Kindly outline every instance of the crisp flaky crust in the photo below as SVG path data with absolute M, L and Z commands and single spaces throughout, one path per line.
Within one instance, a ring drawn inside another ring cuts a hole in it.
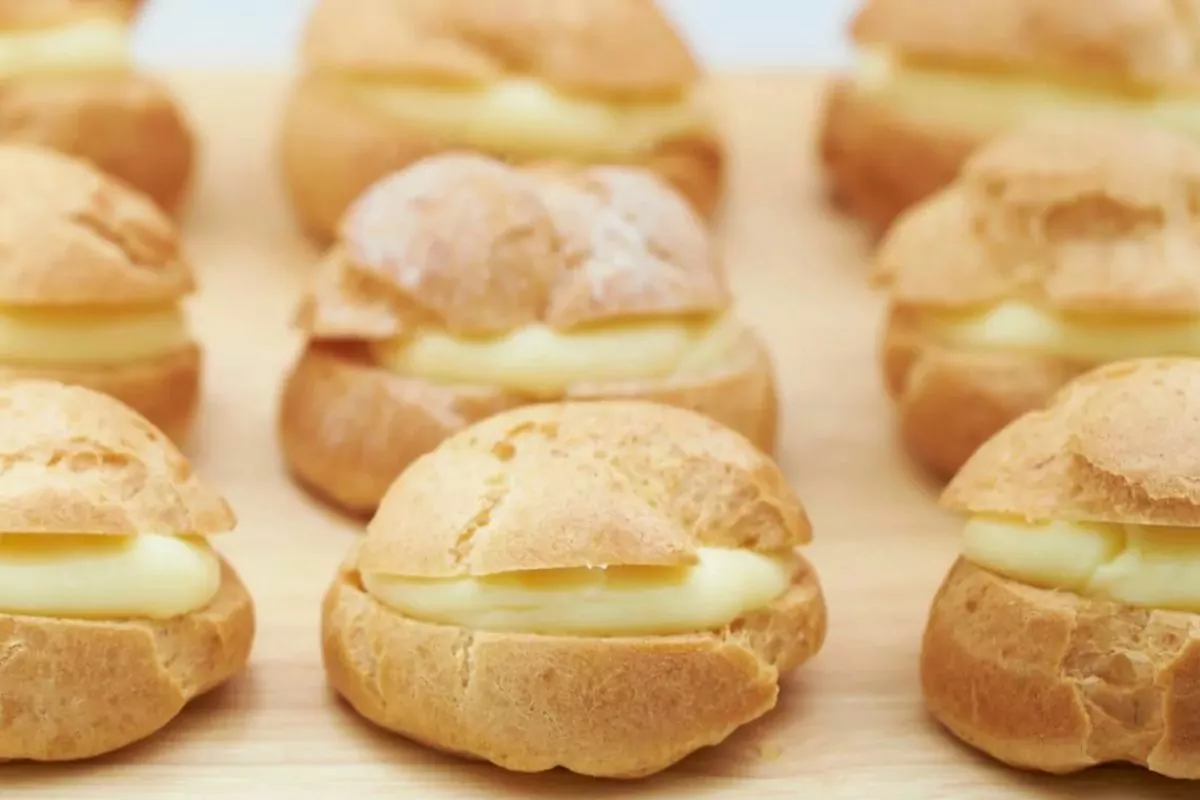
M 301 225 L 318 241 L 331 241 L 346 210 L 373 183 L 424 158 L 456 149 L 454 143 L 434 140 L 362 106 L 337 88 L 321 81 L 304 80 L 298 84 L 287 108 L 281 131 L 280 150 L 281 167 L 287 188 Z M 724 154 L 716 131 L 703 131 L 685 137 L 665 141 L 630 164 L 657 173 L 682 193 L 705 218 L 716 214 L 723 187 Z
M 193 289 L 193 276 L 181 252 L 178 233 L 173 223 L 144 196 L 123 186 L 86 163 L 38 146 L 0 144 L 0 252 L 5 253 L 4 269 L 0 271 L 0 304 L 11 306 L 124 306 L 175 302 Z
M 366 74 L 449 83 L 487 83 L 511 74 L 528 75 L 569 91 L 627 98 L 677 94 L 699 78 L 698 68 L 685 43 L 653 0 L 320 0 L 313 12 L 304 34 L 303 61 L 310 68 L 354 74 Z
M 719 742 L 737 727 L 773 708 L 780 674 L 812 656 L 823 643 L 825 605 L 814 570 L 794 549 L 812 538 L 808 517 L 776 464 L 744 438 L 701 415 L 651 402 L 611 401 L 537 405 L 504 412 L 460 432 L 408 468 L 393 484 L 326 596 L 323 628 L 324 654 L 331 683 L 368 719 L 429 745 L 491 761 L 512 770 L 538 771 L 560 766 L 586 774 L 631 778 L 663 769 L 698 748 Z M 362 589 L 361 573 L 434 578 L 601 565 L 681 565 L 695 562 L 698 547 L 744 548 L 789 560 L 792 586 L 771 604 L 746 614 L 720 629 L 678 635 L 599 637 L 497 633 L 419 622 L 380 605 Z
M 436 749 L 491 761 L 513 771 L 537 772 L 560 766 L 581 774 L 633 778 L 662 770 L 699 748 L 718 744 L 738 727 L 770 711 L 777 701 L 779 675 L 813 656 L 825 637 L 826 609 L 816 575 L 807 562 L 797 557 L 793 587 L 770 607 L 744 615 L 722 630 L 675 636 L 602 638 L 544 636 L 481 632 L 411 620 L 382 606 L 363 590 L 351 558 L 324 597 L 322 634 L 324 661 L 330 683 L 364 718 Z
M 0 382 L 29 379 L 47 380 L 82 386 L 116 398 L 146 418 L 180 446 L 186 443 L 199 404 L 202 364 L 202 354 L 198 345 L 192 344 L 178 352 L 145 361 L 91 367 L 43 366 L 0 363 Z
M 1117 362 L 1089 372 L 1064 387 L 1045 410 L 1026 414 L 980 448 L 945 490 L 941 501 L 946 507 L 967 512 L 1009 515 L 1038 519 L 1094 520 L 1157 525 L 1200 526 L 1200 372 L 1200 360 L 1165 358 Z
M 246 665 L 256 628 L 252 600 L 232 567 L 223 563 L 221 588 L 214 600 L 201 610 L 169 620 L 93 621 L 0 614 L 0 695 L 4 702 L 4 724 L 0 732 L 0 760 L 62 761 L 89 758 L 121 748 L 161 730 L 192 699 L 229 679 Z
M 479 155 L 457 154 L 428 158 L 371 186 L 343 219 L 339 244 L 330 251 L 302 304 L 298 323 L 316 339 L 378 340 L 434 326 L 455 335 L 496 335 L 540 322 L 559 330 L 654 315 L 676 317 L 724 312 L 732 303 L 726 277 L 704 224 L 675 192 L 647 172 L 612 167 L 587 170 L 570 181 L 554 179 L 544 171 L 528 173 Z
M 806 514 L 775 462 L 741 435 L 698 413 L 649 401 L 612 400 L 532 405 L 498 414 L 459 432 L 408 468 L 390 487 L 371 522 L 356 561 L 366 571 L 428 578 L 489 574 L 517 570 L 587 567 L 598 565 L 673 565 L 694 563 L 696 546 L 730 547 L 777 554 L 810 542 L 811 530 Z M 553 533 L 554 547 L 545 547 L 545 536 Z
M 191 177 L 195 146 L 189 124 L 169 92 L 154 78 L 133 74 L 82 76 L 38 76 L 0 81 L 0 140 L 46 146 L 87 161 L 149 196 L 168 213 L 178 212 Z
M 935 478 L 948 481 L 980 446 L 1022 414 L 1042 408 L 1064 384 L 1088 369 L 1090 365 L 1054 357 L 1023 353 L 957 351 L 939 345 L 921 331 L 910 313 L 893 311 L 886 325 L 882 347 L 883 369 L 887 388 L 896 406 L 900 439 L 908 454 Z
M 196 477 L 188 461 L 164 434 L 123 403 L 89 389 L 40 380 L 0 383 L 0 406 L 5 424 L 0 427 L 0 464 L 5 465 L 0 481 L 0 531 L 54 534 L 208 534 L 231 530 L 237 521 L 225 500 Z
M 493 414 L 528 403 L 531 399 L 496 387 L 438 384 L 397 374 L 375 366 L 353 347 L 320 344 L 307 347 L 285 383 L 280 416 L 280 437 L 289 466 L 302 481 L 354 513 L 372 511 L 394 479 L 410 463 L 464 427 Z M 576 386 L 567 390 L 564 399 L 635 398 L 665 403 L 700 412 L 740 432 L 768 453 L 774 450 L 778 411 L 772 364 L 763 345 L 749 332 L 738 356 L 719 373 L 670 380 L 655 384 L 642 382 Z
M 953 185 L 908 213 L 879 247 L 876 270 L 890 279 L 893 302 L 916 308 L 970 308 L 1016 297 L 1056 311 L 1134 314 L 1200 314 L 1200 236 L 1196 232 L 1195 196 L 1200 193 L 1200 148 L 1188 137 L 1108 118 L 1101 126 L 1088 119 L 1033 122 L 993 141 L 970 157 Z
M 1195 85 L 1200 79 L 1200 15 L 1193 0 L 974 0 L 967 7 L 959 0 L 868 0 L 852 24 L 852 36 L 861 44 L 886 48 L 905 54 L 1020 69 L 1045 69 L 1061 72 L 1098 74 L 1129 83 Z
M 857 91 L 850 79 L 834 79 L 826 92 L 823 124 L 818 143 L 819 156 L 825 166 L 829 188 L 835 201 L 848 213 L 864 222 L 874 235 L 881 236 L 904 211 L 952 182 L 966 158 L 984 142 L 981 138 L 961 132 L 923 126 L 894 114 L 886 107 Z
M 1004 578 L 961 560 L 948 575 L 934 600 L 921 654 L 921 679 L 926 702 L 933 716 L 964 741 L 1013 766 L 1062 774 L 1109 762 L 1132 762 L 1173 778 L 1200 779 L 1200 694 L 1196 683 L 1200 670 L 1200 616 L 1189 613 L 1135 608 L 1065 592 L 1040 589 Z

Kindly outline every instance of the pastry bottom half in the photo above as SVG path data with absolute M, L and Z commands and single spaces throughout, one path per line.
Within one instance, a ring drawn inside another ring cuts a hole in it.
M 815 655 L 825 640 L 826 604 L 810 564 L 798 558 L 791 589 L 767 608 L 745 614 L 724 629 L 680 635 L 599 638 L 487 632 L 417 621 L 383 606 L 363 590 L 352 554 L 326 595 L 323 608 L 323 655 L 330 684 L 362 717 L 427 746 L 458 755 L 487 760 L 512 771 L 535 772 L 561 767 L 586 775 L 629 779 L 661 771 L 698 749 L 721 742 L 736 729 L 775 707 L 781 674 Z
M 902 212 L 948 185 L 957 175 L 962 164 L 972 152 L 987 140 L 978 136 L 926 127 L 897 116 L 885 106 L 856 91 L 852 81 L 843 79 L 833 82 L 827 91 L 824 122 L 819 141 L 820 156 L 825 165 L 829 184 L 834 200 L 853 216 L 864 221 L 873 234 L 882 235 Z
M 393 481 L 413 460 L 437 447 L 444 439 L 473 423 L 503 411 L 534 402 L 532 398 L 496 387 L 440 384 L 395 373 L 373 364 L 362 346 L 310 343 L 285 382 L 281 404 L 280 433 L 283 450 L 292 471 L 302 482 L 353 513 L 371 513 Z M 742 434 L 766 453 L 773 450 L 776 436 L 777 402 L 772 363 L 762 342 L 748 333 L 726 368 L 714 373 L 656 382 L 581 384 L 570 388 L 560 400 L 641 399 L 686 408 L 708 416 Z
M 62 761 L 84 759 L 110 752 L 147 737 L 166 726 L 190 700 L 231 678 L 246 665 L 255 633 L 255 615 L 250 595 L 233 569 L 223 561 L 221 586 L 216 597 L 203 609 L 170 620 L 88 620 L 0 615 L 0 760 Z
M 933 603 L 921 655 L 921 679 L 926 703 L 933 716 L 964 742 L 1018 768 L 1066 774 L 1108 762 L 1132 762 L 1173 778 L 1200 779 L 1200 614 L 1142 609 L 1062 591 L 1040 589 L 1008 579 L 961 560 L 950 570 Z
M 954 350 L 935 344 L 902 314 L 893 314 L 883 338 L 882 359 L 886 386 L 895 403 L 901 443 L 911 458 L 923 469 L 939 480 L 949 480 L 978 448 L 1008 424 L 1028 412 L 1042 408 L 1066 383 L 1097 365 L 1034 354 Z
M 286 111 L 280 145 L 281 166 L 292 205 L 303 228 L 316 242 L 327 243 L 333 239 L 344 212 L 365 189 L 380 179 L 425 157 L 460 148 L 450 141 L 440 141 L 405 127 L 357 104 L 334 88 L 303 82 L 298 85 Z M 723 189 L 724 153 L 716 134 L 709 132 L 666 141 L 629 165 L 645 167 L 669 182 L 708 220 L 716 216 Z M 505 153 L 491 153 L 498 158 L 505 158 Z

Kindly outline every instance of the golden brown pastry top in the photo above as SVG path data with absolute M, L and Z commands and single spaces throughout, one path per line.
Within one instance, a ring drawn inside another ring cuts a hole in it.
M 592 168 L 570 176 L 553 170 L 522 171 L 479 155 L 452 154 L 429 158 L 376 184 L 357 201 L 343 220 L 340 239 L 327 256 L 299 313 L 299 324 L 311 335 L 324 338 L 385 339 L 423 327 L 439 327 L 457 335 L 498 334 L 541 321 L 560 330 L 627 317 L 706 314 L 724 311 L 732 301 L 703 222 L 680 196 L 650 173 L 619 167 Z
M 482 84 L 513 75 L 533 77 L 565 91 L 634 98 L 675 95 L 694 84 L 699 71 L 690 51 L 653 0 L 320 0 L 307 24 L 302 57 L 314 69 L 364 75 L 457 84 Z
M 868 0 L 853 22 L 852 33 L 857 42 L 911 55 L 958 60 L 1021 69 L 1042 69 L 1057 72 L 1098 74 L 1133 84 L 1193 84 L 1200 80 L 1200 4 L 1194 0 Z
M 955 308 L 989 304 L 1006 299 L 1020 299 L 1059 311 L 1182 314 L 1200 313 L 1200 147 L 1181 136 L 1114 120 L 1050 121 L 1019 129 L 983 148 L 964 165 L 957 182 L 901 217 L 880 245 L 875 269 L 890 282 L 893 300 L 900 305 Z
M 812 538 L 807 516 L 775 463 L 737 433 L 693 412 L 647 402 L 611 401 L 537 405 L 499 414 L 458 433 L 412 464 L 391 486 L 370 523 L 357 562 L 363 571 L 419 577 L 492 574 L 511 571 L 612 565 L 677 565 L 693 563 L 699 546 L 743 548 L 771 554 L 788 552 Z
M 84 162 L 47 149 L 22 145 L 0 145 L 0 306 L 122 306 L 176 301 L 194 288 L 191 269 L 182 256 L 176 227 L 150 200 Z
M 0 533 L 201 535 L 231 530 L 237 521 L 224 499 L 195 476 L 186 458 L 160 431 L 124 404 L 91 390 L 45 381 L 21 381 L 0 385 Z
M 20 29 L 58 26 L 83 19 L 97 17 L 113 18 L 131 21 L 139 12 L 145 0 L 0 0 L 0 29 Z
M 1036 520 L 1106 521 L 1145 524 L 1200 526 L 1200 359 L 1161 358 L 1117 362 L 1098 368 L 1064 387 L 1045 410 L 1029 413 L 1008 426 L 977 451 L 948 486 L 942 498 L 943 506 L 965 512 L 1010 515 Z

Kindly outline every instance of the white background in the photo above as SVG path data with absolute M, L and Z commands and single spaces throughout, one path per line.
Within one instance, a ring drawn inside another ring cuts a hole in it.
M 830 66 L 844 63 L 849 55 L 842 33 L 856 0 L 660 0 L 703 58 L 713 67 L 728 69 L 785 66 Z M 162 67 L 288 67 L 292 62 L 296 39 L 311 0 L 152 0 L 138 30 L 136 50 L 140 61 Z

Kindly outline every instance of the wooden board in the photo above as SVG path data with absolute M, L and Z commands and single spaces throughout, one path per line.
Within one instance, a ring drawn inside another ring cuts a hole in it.
M 935 490 L 914 475 L 896 449 L 874 352 L 881 307 L 864 282 L 865 241 L 827 210 L 810 154 L 819 80 L 798 75 L 745 76 L 721 80 L 720 97 L 733 147 L 732 203 L 725 222 L 724 249 L 745 316 L 763 331 L 773 348 L 782 382 L 784 418 L 780 461 L 811 513 L 817 536 L 811 554 L 826 588 L 831 613 L 829 641 L 819 656 L 789 680 L 777 711 L 659 777 L 634 784 L 587 780 L 560 773 L 524 776 L 436 754 L 373 729 L 338 702 L 325 687 L 318 649 L 319 600 L 338 562 L 356 535 L 356 526 L 319 507 L 288 483 L 274 436 L 278 383 L 299 342 L 288 326 L 294 303 L 315 255 L 291 228 L 278 187 L 271 150 L 284 77 L 211 76 L 176 79 L 204 141 L 203 173 L 187 222 L 189 248 L 204 287 L 191 308 L 209 359 L 203 424 L 193 454 L 199 472 L 226 492 L 241 518 L 240 529 L 218 543 L 242 572 L 258 603 L 259 633 L 249 673 L 192 705 L 162 734 L 110 757 L 79 765 L 0 767 L 0 797 L 221 798 L 476 798 L 615 797 L 809 798 L 826 800 L 998 800 L 1002 798 L 1183 798 L 1189 789 L 1134 769 L 1102 769 L 1064 780 L 1032 777 L 994 765 L 953 742 L 923 715 L 915 666 L 926 607 L 956 551 L 955 522 L 934 506 Z

